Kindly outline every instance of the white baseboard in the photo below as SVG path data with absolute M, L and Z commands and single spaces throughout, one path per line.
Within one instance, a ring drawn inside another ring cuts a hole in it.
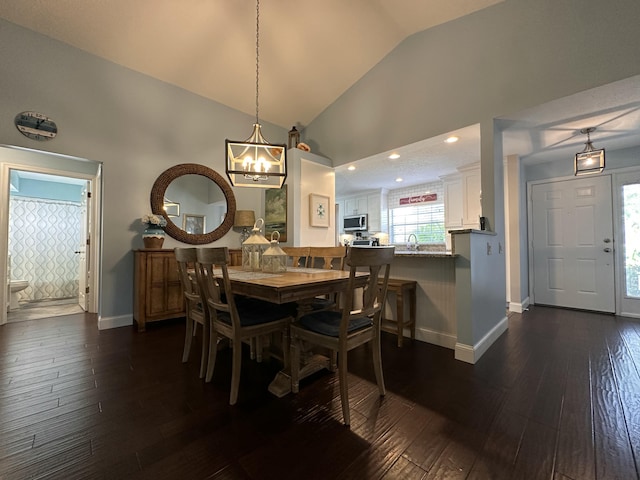
M 452 334 L 445 333 L 432 330 L 424 328 L 416 328 L 416 339 L 432 344 L 451 349 L 454 349 L 456 342 L 456 336 Z
M 98 329 L 102 330 L 121 327 L 133 325 L 133 318 L 132 314 L 128 314 L 130 315 L 126 315 L 111 317 L 102 317 L 98 319 Z
M 510 312 L 523 313 L 529 306 L 530 302 L 530 298 L 528 297 L 521 303 L 509 302 L 509 310 Z
M 508 329 L 508 319 L 506 316 L 496 325 L 474 346 L 458 343 L 455 344 L 455 359 L 468 363 L 475 364 L 488 349 L 498 338 L 503 333 Z

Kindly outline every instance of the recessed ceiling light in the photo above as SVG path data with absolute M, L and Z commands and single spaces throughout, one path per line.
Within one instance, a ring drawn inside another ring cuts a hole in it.
M 401 157 L 400 156 L 400 155 L 396 153 L 392 153 L 394 154 L 391 154 L 388 158 L 393 160 Z
M 445 143 L 454 143 L 458 141 L 460 139 L 456 136 L 449 136 L 445 141 Z
M 350 171 L 352 171 L 356 169 L 356 167 L 352 165 L 350 165 L 347 169 Z
M 399 177 L 395 179 L 396 183 L 397 181 L 398 183 L 403 181 L 404 180 L 400 177 Z

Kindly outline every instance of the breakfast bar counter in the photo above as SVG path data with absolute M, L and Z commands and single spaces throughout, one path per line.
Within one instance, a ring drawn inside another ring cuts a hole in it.
M 455 349 L 457 334 L 456 307 L 456 287 L 455 272 L 456 254 L 444 251 L 396 250 L 394 260 L 391 266 L 390 277 L 398 279 L 413 280 L 417 281 L 416 296 L 416 339 L 448 348 Z M 390 293 L 386 307 L 385 318 L 395 318 L 395 300 Z M 405 328 L 405 338 L 410 336 L 410 332 Z M 409 311 L 408 304 L 403 310 Z

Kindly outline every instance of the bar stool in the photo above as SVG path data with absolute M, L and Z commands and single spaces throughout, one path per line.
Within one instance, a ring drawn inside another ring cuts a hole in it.
M 396 298 L 396 319 L 383 318 L 381 325 L 381 330 L 391 333 L 396 333 L 398 347 L 402 347 L 404 328 L 410 328 L 411 340 L 415 339 L 416 307 L 416 294 L 417 282 L 412 280 L 397 279 L 389 278 L 387 290 L 387 294 L 394 293 Z M 404 313 L 404 301 L 405 295 L 409 300 L 409 319 L 405 322 Z

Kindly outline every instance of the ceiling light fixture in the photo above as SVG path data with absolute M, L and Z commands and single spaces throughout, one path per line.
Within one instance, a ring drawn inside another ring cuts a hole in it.
M 396 178 L 395 181 L 399 183 L 403 181 L 404 180 L 400 177 Z
M 286 144 L 271 144 L 262 136 L 259 118 L 259 0 L 256 0 L 256 93 L 255 97 L 256 111 L 256 118 L 251 136 L 244 141 L 238 142 L 229 140 L 225 140 L 226 152 L 226 173 L 233 186 L 265 188 L 280 188 L 283 184 L 287 175 L 286 169 L 287 165 Z
M 459 137 L 455 136 L 449 136 L 445 141 L 445 143 L 449 143 L 449 144 L 457 142 L 459 139 Z
M 589 135 L 596 130 L 596 127 L 588 127 L 580 130 L 580 133 L 587 135 L 587 142 L 585 142 L 585 149 L 581 152 L 575 154 L 574 165 L 574 173 L 576 176 L 602 172 L 605 167 L 605 149 L 594 149 Z
M 400 155 L 396 153 L 391 154 L 388 158 L 394 160 L 400 158 Z
M 347 166 L 347 170 L 352 171 L 356 170 L 356 167 L 352 165 L 348 167 Z

